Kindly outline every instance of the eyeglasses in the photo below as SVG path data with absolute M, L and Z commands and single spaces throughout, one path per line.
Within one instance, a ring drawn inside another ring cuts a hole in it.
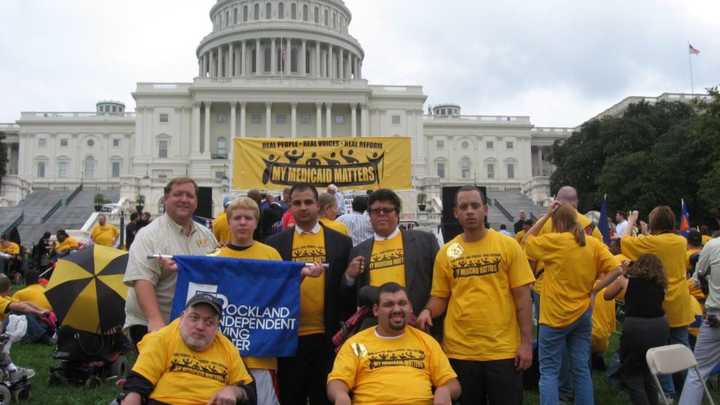
M 395 212 L 395 208 L 388 208 L 384 207 L 382 208 L 373 208 L 369 210 L 370 214 L 377 215 L 382 214 L 387 215 L 392 213 Z

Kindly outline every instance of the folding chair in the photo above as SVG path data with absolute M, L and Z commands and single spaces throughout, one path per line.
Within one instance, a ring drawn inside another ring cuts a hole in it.
M 697 366 L 697 362 L 692 352 L 686 346 L 679 344 L 674 344 L 649 349 L 646 354 L 646 360 L 650 371 L 660 393 L 664 392 L 657 377 L 658 373 L 667 375 L 676 373 L 685 370 L 694 369 L 703 384 L 706 396 L 711 405 L 715 404 Z M 671 405 L 666 401 L 666 405 Z

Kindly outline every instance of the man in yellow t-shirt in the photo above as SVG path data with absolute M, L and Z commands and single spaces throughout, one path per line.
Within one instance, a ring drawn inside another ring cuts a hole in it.
M 343 223 L 336 220 L 338 208 L 335 196 L 328 193 L 324 193 L 319 196 L 320 218 L 320 222 L 327 227 L 332 229 L 345 235 L 349 235 L 348 227 Z
M 524 251 L 515 240 L 485 227 L 486 205 L 478 188 L 473 186 L 461 187 L 456 196 L 454 214 L 463 229 L 462 233 L 441 248 L 435 262 L 431 298 L 425 309 L 420 313 L 417 325 L 423 329 L 432 324 L 432 318 L 445 313 L 443 347 L 458 375 L 463 391 L 459 402 L 464 405 L 484 403 L 495 404 L 521 404 L 523 395 L 522 371 L 532 365 L 532 332 L 530 288 L 534 278 Z
M 228 220 L 227 213 L 228 212 L 224 211 L 212 221 L 212 231 L 219 245 L 222 246 L 226 245 L 231 239 L 231 233 Z M 224 198 L 224 209 L 227 209 L 231 201 L 229 197 Z
M 9 238 L 5 235 L 0 236 L 0 237 L 0 256 L 0 273 L 9 274 L 16 281 L 22 276 L 21 272 L 22 266 L 20 245 L 9 240 Z
M 98 216 L 98 224 L 94 225 L 91 231 L 91 238 L 95 244 L 113 247 L 119 235 L 119 230 L 113 225 L 107 223 L 107 217 L 102 214 Z
M 68 253 L 74 250 L 79 250 L 82 246 L 78 240 L 71 236 L 69 236 L 65 230 L 57 230 L 56 236 L 57 242 L 54 249 L 56 254 L 63 255 Z
M 281 404 L 286 405 L 308 405 L 327 404 L 325 386 L 332 363 L 332 337 L 339 329 L 341 319 L 346 319 L 354 310 L 354 303 L 348 300 L 342 301 L 339 293 L 343 273 L 346 268 L 352 242 L 350 238 L 324 226 L 319 223 L 319 213 L 318 194 L 314 186 L 307 184 L 297 184 L 292 187 L 290 193 L 291 210 L 295 220 L 295 226 L 268 238 L 266 243 L 276 249 L 284 260 L 308 263 L 320 263 L 327 264 L 327 270 L 317 278 L 304 278 L 301 284 L 300 299 L 299 339 L 296 357 L 278 358 L 278 375 Z
M 28 271 L 25 277 L 26 287 L 15 292 L 12 296 L 14 300 L 19 301 L 31 302 L 37 307 L 47 311 L 52 311 L 52 308 L 45 295 L 45 287 L 38 283 L 39 279 L 37 271 Z
M 431 336 L 406 324 L 413 311 L 406 292 L 399 284 L 391 282 L 382 285 L 379 289 L 377 300 L 373 307 L 373 314 L 378 318 L 378 325 L 360 332 L 346 341 L 338 353 L 332 371 L 328 377 L 328 398 L 335 404 L 351 404 L 350 392 L 353 396 L 352 403 L 358 405 L 388 403 L 427 405 L 434 404 L 450 405 L 460 394 L 460 385 L 447 357 L 437 342 Z
M 125 396 L 121 405 L 138 405 L 149 400 L 178 405 L 233 404 L 237 401 L 251 400 L 255 404 L 255 389 L 253 381 L 234 345 L 219 332 L 220 319 L 222 312 L 222 301 L 214 296 L 206 293 L 198 293 L 189 300 L 181 317 L 157 331 L 145 335 L 139 345 L 139 355 L 123 388 Z

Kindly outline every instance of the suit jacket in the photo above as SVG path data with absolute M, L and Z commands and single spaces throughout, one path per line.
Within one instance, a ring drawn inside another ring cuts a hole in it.
M 436 237 L 428 232 L 413 230 L 406 231 L 401 229 L 403 244 L 405 275 L 405 288 L 416 315 L 423 310 L 429 299 L 432 285 L 433 270 L 435 258 L 439 248 Z M 350 253 L 350 259 L 360 256 L 364 256 L 364 271 L 360 273 L 355 283 L 354 294 L 357 295 L 357 291 L 364 286 L 369 284 L 369 272 L 370 258 L 375 241 L 373 237 L 355 246 Z
M 329 340 L 340 328 L 340 322 L 350 315 L 354 309 L 352 306 L 354 302 L 350 300 L 342 300 L 340 295 L 341 281 L 348 264 L 349 253 L 352 248 L 352 240 L 348 237 L 327 227 L 323 226 L 326 262 L 329 266 L 325 273 L 324 308 L 325 335 Z M 288 229 L 268 238 L 265 243 L 275 248 L 286 261 L 292 261 L 292 249 L 293 237 L 295 230 L 293 226 Z

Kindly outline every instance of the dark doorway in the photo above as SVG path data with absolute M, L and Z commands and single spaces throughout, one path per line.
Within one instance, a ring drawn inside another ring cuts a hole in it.
M 447 243 L 462 232 L 462 229 L 458 222 L 454 216 L 453 210 L 455 203 L 455 199 L 457 192 L 461 187 L 459 186 L 447 186 L 442 188 L 442 201 L 443 207 L 441 221 L 441 229 L 444 242 Z M 487 204 L 487 188 L 483 186 L 478 186 L 480 189 L 484 203 Z
M 195 213 L 196 216 L 200 216 L 206 218 L 213 218 L 213 210 L 212 187 L 199 187 L 198 200 L 198 207 Z

